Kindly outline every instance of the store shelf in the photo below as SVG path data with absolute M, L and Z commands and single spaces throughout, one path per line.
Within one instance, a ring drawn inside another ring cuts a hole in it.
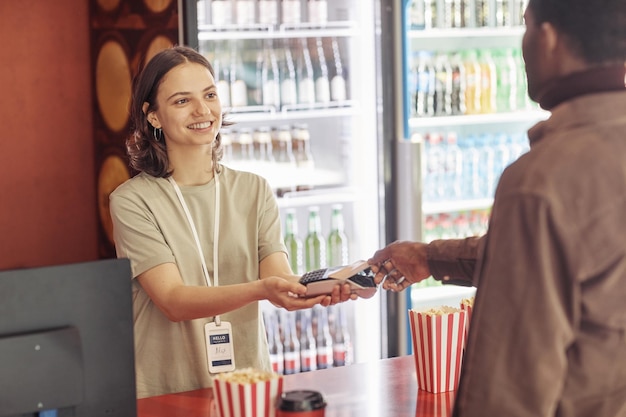
M 341 203 L 348 203 L 356 201 L 360 198 L 357 190 L 351 187 L 337 187 L 333 188 L 314 189 L 305 191 L 290 192 L 277 199 L 279 208 L 285 208 L 308 207 L 318 205 Z
M 464 28 L 442 29 L 412 30 L 407 34 L 411 44 L 412 51 L 425 50 L 450 51 L 472 48 L 501 48 L 515 46 L 521 46 L 521 41 L 524 31 L 524 27 L 483 27 L 479 28 Z
M 423 202 L 422 210 L 424 215 L 443 213 L 453 213 L 462 211 L 481 210 L 486 209 L 491 207 L 493 203 L 493 199 L 489 198 L 483 199 L 462 200 L 452 201 L 428 202 Z
M 225 109 L 228 119 L 236 123 L 259 122 L 277 122 L 294 120 L 327 118 L 330 117 L 343 117 L 356 115 L 359 111 L 358 103 L 351 100 L 343 101 L 332 101 L 328 103 L 317 103 L 309 105 L 295 105 L 279 110 L 269 106 L 251 106 L 236 108 Z
M 538 109 L 534 110 L 485 114 L 450 116 L 428 117 L 415 117 L 409 119 L 409 127 L 412 129 L 421 129 L 445 126 L 450 127 L 490 125 L 499 125 L 521 123 L 529 123 L 544 120 L 549 116 L 548 112 Z
M 282 25 L 277 26 L 256 24 L 241 26 L 243 25 L 223 25 L 219 26 L 205 25 L 199 27 L 198 39 L 201 41 L 212 40 L 243 40 L 250 39 L 254 40 L 273 39 L 310 38 L 319 37 L 348 37 L 355 36 L 358 32 L 355 23 L 351 21 L 339 21 L 335 22 L 328 22 L 324 25 L 303 23 L 300 24 Z

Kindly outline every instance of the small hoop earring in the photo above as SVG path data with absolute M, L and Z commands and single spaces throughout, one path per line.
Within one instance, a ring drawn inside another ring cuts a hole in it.
M 153 127 L 153 134 L 155 141 L 160 142 L 160 140 L 162 137 L 162 129 Z

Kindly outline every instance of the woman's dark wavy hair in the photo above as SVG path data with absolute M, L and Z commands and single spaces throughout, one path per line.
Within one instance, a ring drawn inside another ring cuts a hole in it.
M 530 0 L 528 6 L 538 24 L 545 22 L 551 23 L 558 30 L 567 36 L 571 48 L 590 65 L 598 65 L 621 64 L 626 61 L 626 1 L 622 0 Z
M 207 68 L 212 75 L 214 75 L 213 67 L 204 56 L 189 47 L 176 46 L 159 52 L 151 59 L 134 79 L 130 107 L 131 136 L 126 140 L 126 146 L 131 166 L 134 170 L 147 173 L 155 177 L 167 178 L 173 173 L 169 169 L 169 162 L 166 150 L 165 140 L 161 137 L 157 141 L 157 135 L 154 129 L 147 119 L 147 114 L 158 109 L 156 99 L 158 89 L 164 77 L 170 70 L 179 65 L 190 62 L 199 64 Z M 219 171 L 219 163 L 224 153 L 221 144 L 221 136 L 219 132 L 213 143 L 212 159 L 215 169 Z M 224 121 L 224 113 L 222 119 L 222 126 L 227 126 L 233 123 Z M 148 109 L 144 114 L 143 105 L 148 102 Z

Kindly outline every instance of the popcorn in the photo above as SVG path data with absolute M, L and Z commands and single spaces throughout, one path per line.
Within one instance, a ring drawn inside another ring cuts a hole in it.
M 246 368 L 227 373 L 218 374 L 214 379 L 214 393 L 219 417 L 276 417 L 276 402 L 282 393 L 283 379 L 281 375 L 275 373 L 262 371 L 250 368 Z
M 461 299 L 460 308 L 466 312 L 466 319 L 465 336 L 465 340 L 467 341 L 470 323 L 473 307 L 475 297 Z
M 434 393 L 446 392 L 456 390 L 460 375 L 465 338 L 466 312 L 457 308 L 443 306 L 438 308 L 425 311 L 409 310 L 409 316 L 413 347 L 413 353 L 415 361 L 419 389 Z

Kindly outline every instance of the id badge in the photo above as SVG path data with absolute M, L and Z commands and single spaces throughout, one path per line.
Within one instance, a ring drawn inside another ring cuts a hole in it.
M 205 323 L 205 335 L 209 373 L 215 373 L 235 371 L 235 362 L 232 338 L 232 329 L 230 323 L 222 321 L 218 327 L 214 322 Z

